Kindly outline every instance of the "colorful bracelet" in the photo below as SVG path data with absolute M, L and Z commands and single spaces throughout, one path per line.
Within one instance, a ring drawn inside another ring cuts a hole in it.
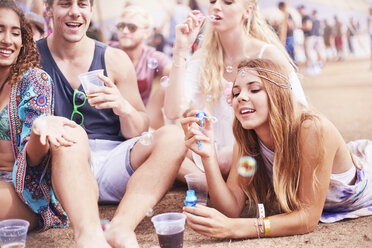
M 270 220 L 269 221 L 268 217 L 264 217 L 266 218 L 263 218 L 264 228 L 264 235 L 265 237 L 269 236 L 271 231 Z
M 263 237 L 264 237 L 265 231 L 264 223 L 262 218 L 257 218 L 258 227 L 259 231 L 259 235 Z

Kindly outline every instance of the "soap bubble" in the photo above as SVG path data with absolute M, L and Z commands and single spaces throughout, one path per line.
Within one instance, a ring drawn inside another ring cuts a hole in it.
M 143 132 L 141 136 L 139 141 L 140 141 L 141 144 L 147 146 L 151 145 L 153 140 L 153 136 L 151 132 Z
M 227 73 L 232 73 L 233 71 L 233 66 L 226 66 L 225 69 Z
M 163 88 L 167 88 L 169 85 L 169 80 L 168 76 L 164 76 L 160 78 L 160 84 Z
M 149 209 L 146 214 L 147 217 L 149 217 L 153 216 L 153 209 Z
M 245 77 L 246 73 L 245 70 L 242 70 L 241 72 L 241 76 L 244 77 Z
M 211 95 L 207 95 L 206 98 L 207 103 L 208 102 L 212 102 L 213 100 L 213 96 Z
M 158 67 L 158 63 L 157 59 L 153 58 L 149 58 L 147 62 L 148 67 L 151 69 L 156 69 Z
M 102 230 L 105 231 L 110 223 L 111 222 L 107 219 L 100 219 L 100 222 Z
M 204 39 L 204 35 L 203 34 L 199 34 L 197 38 L 200 42 L 201 41 Z
M 212 21 L 216 21 L 217 19 L 218 18 L 214 15 L 210 15 L 206 16 L 208 20 Z
M 214 123 L 218 122 L 218 119 L 216 117 L 212 116 L 206 118 L 211 122 Z
M 250 177 L 254 175 L 256 171 L 257 166 L 257 162 L 256 161 L 253 157 L 249 156 L 242 156 L 239 161 L 238 172 L 241 176 L 246 177 Z

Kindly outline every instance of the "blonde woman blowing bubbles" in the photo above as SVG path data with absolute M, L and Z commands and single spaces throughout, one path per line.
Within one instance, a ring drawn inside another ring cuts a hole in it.
M 215 139 L 218 152 L 219 167 L 224 174 L 228 174 L 231 164 L 231 158 L 234 139 L 231 128 L 233 117 L 233 112 L 229 100 L 229 96 L 232 83 L 236 76 L 238 63 L 247 58 L 264 58 L 272 60 L 282 65 L 290 76 L 291 88 L 297 99 L 303 104 L 308 105 L 303 90 L 295 72 L 293 61 L 289 57 L 277 36 L 261 17 L 257 0 L 217 0 L 209 2 L 208 17 L 204 19 L 205 24 L 204 37 L 200 48 L 189 61 L 187 59 L 190 49 L 200 30 L 203 18 L 199 11 L 192 11 L 184 22 L 177 26 L 176 39 L 174 47 L 173 66 L 170 75 L 170 84 L 166 92 L 164 110 L 169 119 L 178 119 L 186 109 L 191 107 L 202 110 L 207 110 L 219 120 L 214 125 L 216 135 Z
M 200 206 L 184 208 L 189 226 L 197 232 L 208 236 L 220 238 L 244 238 L 270 236 L 281 236 L 301 234 L 313 231 L 319 220 L 323 222 L 333 222 L 348 218 L 354 218 L 372 214 L 372 140 L 359 140 L 346 144 L 336 127 L 322 115 L 311 111 L 294 100 L 286 69 L 268 60 L 245 60 L 240 64 L 238 73 L 232 89 L 232 103 L 235 115 L 233 129 L 236 140 L 233 156 L 233 166 L 226 183 L 223 179 L 219 170 L 214 143 L 212 124 L 206 118 L 202 132 L 199 128 L 200 122 L 193 111 L 181 120 L 186 136 L 186 146 L 201 156 L 206 174 L 211 202 L 216 209 Z M 237 172 L 241 170 L 238 160 L 245 156 L 252 156 L 257 162 L 255 174 L 249 175 Z M 244 207 L 248 199 L 248 213 L 251 218 L 239 218 Z M 258 208 L 260 202 L 266 211 L 266 218 Z M 202 144 L 201 150 L 197 147 L 201 140 Z

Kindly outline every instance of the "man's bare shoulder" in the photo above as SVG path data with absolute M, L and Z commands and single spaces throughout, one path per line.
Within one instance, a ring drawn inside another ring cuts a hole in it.
M 126 53 L 122 50 L 118 48 L 111 47 L 107 47 L 106 54 L 106 61 L 111 63 L 115 63 L 120 62 L 121 64 L 124 63 L 131 63 L 130 59 Z
M 124 76 L 125 77 L 134 74 L 135 77 L 135 71 L 134 66 L 131 61 L 127 54 L 123 51 L 117 48 L 108 47 L 105 54 L 105 58 L 106 68 L 109 76 L 115 82 L 122 81 Z

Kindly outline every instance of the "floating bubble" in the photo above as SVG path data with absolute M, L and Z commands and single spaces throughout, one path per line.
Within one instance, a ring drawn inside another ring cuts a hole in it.
M 153 216 L 153 209 L 149 209 L 146 214 L 147 217 L 149 217 Z
M 199 34 L 197 38 L 200 42 L 201 41 L 204 39 L 204 35 L 203 34 Z
M 110 223 L 111 222 L 107 219 L 100 219 L 100 223 L 103 231 L 105 231 Z
M 242 70 L 241 72 L 241 76 L 244 77 L 245 77 L 246 73 L 245 70 Z
M 160 78 L 160 84 L 163 88 L 167 88 L 169 85 L 169 78 L 168 76 L 164 76 Z
M 218 119 L 216 117 L 212 116 L 206 118 L 211 122 L 214 123 L 218 122 Z
M 239 163 L 238 172 L 241 176 L 246 177 L 250 177 L 254 175 L 256 171 L 257 165 L 256 161 L 253 157 L 249 156 L 244 156 L 240 158 Z
M 225 70 L 227 73 L 232 73 L 233 71 L 233 66 L 227 66 L 226 65 Z
M 217 19 L 218 18 L 214 15 L 210 15 L 206 16 L 207 19 L 211 21 L 216 21 Z
M 147 146 L 151 145 L 153 140 L 153 136 L 151 132 L 143 132 L 141 136 L 139 141 L 140 141 L 141 144 Z
M 233 83 L 231 82 L 229 82 L 225 84 L 225 89 L 224 93 L 225 95 L 225 99 L 227 103 L 227 104 L 231 106 L 232 104 L 231 95 Z
M 206 98 L 207 103 L 208 102 L 212 102 L 213 100 L 213 96 L 211 95 L 207 95 Z
M 149 58 L 147 62 L 148 62 L 147 64 L 150 69 L 156 69 L 158 67 L 158 63 L 157 59 L 153 58 Z
M 196 16 L 199 23 L 203 20 L 203 14 L 199 12 L 194 15 Z

